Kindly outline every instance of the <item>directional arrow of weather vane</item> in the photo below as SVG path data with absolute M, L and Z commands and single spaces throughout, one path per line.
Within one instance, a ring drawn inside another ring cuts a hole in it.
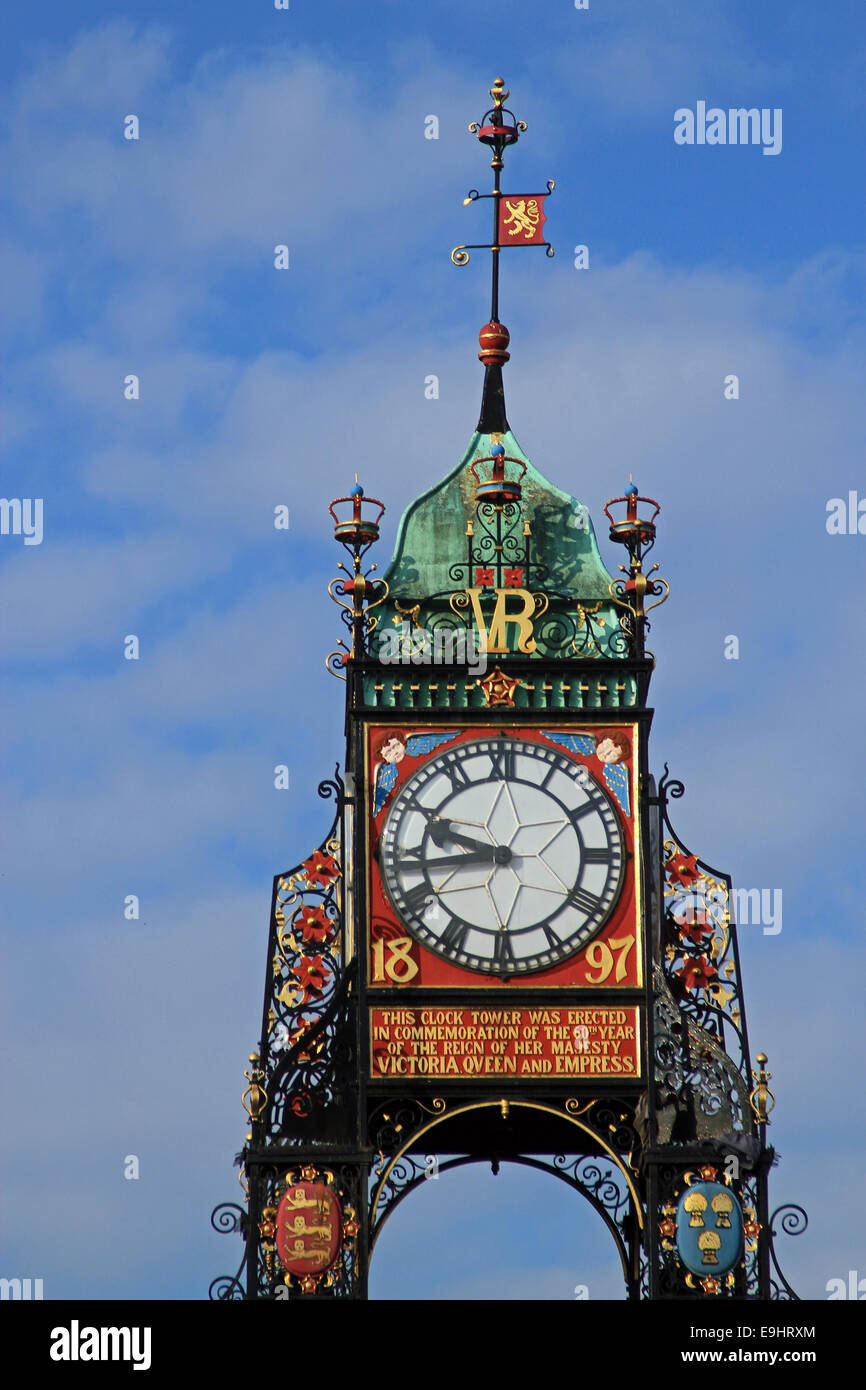
M 555 189 L 554 180 L 547 180 L 547 192 L 507 195 L 500 190 L 500 176 L 503 165 L 502 153 L 505 147 L 516 143 L 521 133 L 527 129 L 525 122 L 516 120 L 512 112 L 503 106 L 510 93 L 504 87 L 504 80 L 498 77 L 489 92 L 495 104 L 485 115 L 481 123 L 475 122 L 469 125 L 469 131 L 494 150 L 491 166 L 494 172 L 494 187 L 491 193 L 481 194 L 474 188 L 464 200 L 464 205 L 483 199 L 493 199 L 493 239 L 492 243 L 460 245 L 451 251 L 451 261 L 458 266 L 467 265 L 472 249 L 486 249 L 492 252 L 492 297 L 491 320 L 498 321 L 499 253 L 503 248 L 526 246 L 545 246 L 549 258 L 554 255 L 553 246 L 545 240 L 543 230 L 546 219 L 543 202 Z

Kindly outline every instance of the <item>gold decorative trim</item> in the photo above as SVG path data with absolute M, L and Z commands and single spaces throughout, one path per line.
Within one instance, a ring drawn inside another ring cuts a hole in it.
M 770 1089 L 767 1083 L 772 1077 L 773 1073 L 766 1070 L 767 1055 L 759 1052 L 757 1059 L 759 1071 L 752 1070 L 752 1076 L 756 1084 L 748 1097 L 758 1125 L 770 1125 L 769 1113 L 774 1109 L 776 1102 L 774 1094 Z
M 378 1236 L 378 1229 L 373 1231 L 378 1207 L 387 1181 L 395 1166 L 409 1150 L 417 1145 L 420 1139 L 446 1120 L 482 1109 L 498 1109 L 507 1117 L 506 1107 L 510 1109 L 527 1109 L 546 1113 L 573 1125 L 598 1143 L 623 1176 L 632 1199 L 640 1230 L 644 1225 L 644 1214 L 638 1193 L 631 1175 L 618 1155 L 596 1130 L 585 1124 L 574 1115 L 542 1103 L 523 1100 L 512 1100 L 493 1099 L 460 1106 L 438 1116 L 414 1132 L 390 1160 L 382 1173 L 370 1206 L 370 1221 L 372 1233 L 371 1254 Z M 569 1098 L 565 1103 L 566 1108 L 579 1105 L 577 1098 Z

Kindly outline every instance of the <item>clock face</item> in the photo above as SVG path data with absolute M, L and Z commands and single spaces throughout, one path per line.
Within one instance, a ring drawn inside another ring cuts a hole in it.
M 584 947 L 605 923 L 617 901 L 622 884 L 625 856 L 619 818 L 610 797 L 587 770 L 559 751 L 534 742 L 490 736 L 463 743 L 429 758 L 401 787 L 385 820 L 380 843 L 380 866 L 385 887 L 394 908 L 415 940 L 457 966 L 498 976 L 516 975 L 552 967 Z

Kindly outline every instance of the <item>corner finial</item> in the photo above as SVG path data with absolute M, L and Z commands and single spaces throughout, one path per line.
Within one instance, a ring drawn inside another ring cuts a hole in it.
M 656 518 L 661 507 L 654 499 L 641 496 L 631 474 L 623 495 L 608 502 L 604 509 L 610 524 L 610 540 L 625 546 L 629 557 L 629 566 L 618 566 L 625 579 L 615 578 L 609 585 L 610 596 L 623 611 L 620 617 L 620 627 L 627 634 L 633 656 L 645 656 L 644 637 L 648 625 L 647 613 L 667 600 L 670 590 L 668 583 L 663 577 L 652 578 L 658 570 L 657 563 L 644 572 L 643 559 L 654 545 L 656 534 Z M 613 515 L 611 509 L 625 504 L 625 515 Z M 647 509 L 643 516 L 639 515 L 639 504 L 644 504 Z M 646 604 L 646 597 L 654 597 L 655 602 Z
M 325 665 L 331 674 L 345 680 L 344 670 L 349 660 L 361 658 L 366 654 L 368 639 L 377 625 L 377 618 L 370 611 L 383 602 L 389 590 L 386 580 L 369 578 L 378 567 L 374 564 L 367 572 L 362 572 L 362 560 L 368 549 L 379 538 L 379 525 L 386 507 L 379 499 L 367 498 L 355 472 L 355 482 L 347 496 L 336 499 L 328 506 L 334 525 L 334 538 L 349 551 L 353 562 L 351 572 L 341 562 L 338 567 L 341 572 L 328 586 L 329 595 L 341 607 L 343 620 L 351 633 L 351 645 L 339 639 L 338 649 L 328 654 Z
M 769 1113 L 775 1106 L 775 1097 L 768 1084 L 773 1074 L 765 1068 L 769 1057 L 763 1051 L 757 1055 L 758 1071 L 752 1070 L 752 1077 L 756 1083 L 749 1097 L 750 1102 L 757 1125 L 766 1125 L 770 1124 Z

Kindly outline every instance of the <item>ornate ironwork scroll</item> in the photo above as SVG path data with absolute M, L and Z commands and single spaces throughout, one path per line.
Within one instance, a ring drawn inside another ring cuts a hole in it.
M 779 1231 L 790 1236 L 797 1236 L 804 1233 L 808 1225 L 808 1217 L 804 1208 L 797 1204 L 790 1203 L 776 1208 L 770 1218 L 768 1235 L 770 1259 L 775 1276 L 771 1278 L 771 1295 L 774 1300 L 787 1301 L 799 1301 L 799 1298 L 782 1272 L 775 1249 L 775 1239 Z
M 506 1120 L 512 1107 L 527 1106 L 581 1128 L 581 1153 L 559 1152 L 548 1158 L 528 1153 L 500 1153 L 492 1130 L 488 1156 L 465 1152 L 436 1162 L 438 1174 L 474 1163 L 489 1162 L 495 1174 L 503 1162 L 551 1173 L 587 1199 L 604 1222 L 614 1240 L 621 1262 L 628 1297 L 639 1296 L 639 1235 L 643 1211 L 636 1172 L 631 1165 L 631 1155 L 638 1145 L 632 1107 L 618 1099 L 574 1098 L 542 1104 L 514 1099 L 482 1102 L 434 1097 L 427 1101 L 409 1096 L 382 1102 L 371 1117 L 370 1142 L 378 1154 L 370 1172 L 370 1225 L 372 1249 L 385 1223 L 397 1206 L 431 1176 L 426 1147 L 438 1125 L 477 1109 L 498 1110 Z
M 703 1032 L 715 1038 L 737 1067 L 749 1090 L 751 1068 L 742 995 L 736 925 L 732 913 L 732 885 L 730 876 L 714 869 L 690 853 L 671 826 L 667 800 L 683 796 L 683 784 L 669 778 L 667 764 L 658 791 L 665 834 L 662 849 L 663 903 L 662 962 L 666 984 L 677 1005 Z
M 211 1224 L 214 1230 L 222 1234 L 241 1234 L 246 1243 L 247 1219 L 246 1211 L 236 1203 L 223 1203 L 216 1206 L 211 1214 Z M 209 1288 L 209 1299 L 219 1301 L 233 1301 L 243 1299 L 245 1295 L 242 1276 L 247 1260 L 246 1245 L 236 1275 L 221 1275 L 214 1279 Z
M 319 784 L 319 796 L 336 801 L 335 815 L 327 835 L 307 859 L 274 879 L 269 937 L 269 973 L 260 1050 L 251 1055 L 243 1101 L 251 1125 L 247 1147 L 239 1157 L 248 1211 L 233 1203 L 220 1204 L 211 1217 L 216 1231 L 241 1234 L 247 1247 L 236 1275 L 220 1276 L 211 1286 L 212 1299 L 355 1293 L 357 1286 L 358 1195 L 361 1190 L 358 1164 L 320 1166 L 307 1158 L 294 1169 L 286 1169 L 286 1153 L 294 1149 L 304 1152 L 347 1141 L 356 1121 L 349 1098 L 357 1068 L 351 993 L 352 969 L 344 966 L 343 899 L 343 839 L 344 787 L 337 770 L 333 778 Z M 280 1256 L 278 1206 L 293 1172 L 300 1187 L 333 1191 L 333 1201 L 318 1195 L 318 1225 L 309 1227 L 301 1197 L 296 1229 L 288 1229 Z M 338 1211 L 341 1236 L 325 1261 L 324 1232 L 334 1225 Z M 246 1266 L 247 1289 L 241 1281 Z

